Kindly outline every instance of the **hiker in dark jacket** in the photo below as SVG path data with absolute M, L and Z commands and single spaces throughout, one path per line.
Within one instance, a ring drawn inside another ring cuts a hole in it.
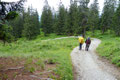
M 91 43 L 91 39 L 88 37 L 85 42 L 86 43 L 86 47 L 85 49 L 87 52 Z

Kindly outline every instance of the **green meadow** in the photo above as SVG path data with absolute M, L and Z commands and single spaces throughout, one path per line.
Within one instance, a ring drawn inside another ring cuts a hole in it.
M 78 46 L 78 39 L 74 38 L 70 38 L 54 40 L 48 40 L 48 38 L 51 39 L 57 38 L 61 36 L 52 37 L 54 36 L 52 35 L 48 37 L 44 37 L 40 38 L 39 37 L 35 40 L 27 41 L 29 40 L 21 39 L 15 42 L 8 44 L 7 43 L 4 47 L 2 43 L 0 43 L 0 56 L 3 57 L 8 57 L 23 58 L 21 59 L 25 58 L 26 59 L 26 63 L 25 64 L 30 66 L 33 64 L 31 64 L 33 59 L 37 59 L 39 61 L 36 64 L 40 65 L 44 70 L 45 64 L 44 62 L 47 60 L 49 63 L 56 64 L 56 68 L 54 69 L 54 73 L 57 75 L 59 75 L 59 79 L 62 80 L 73 80 L 72 64 L 70 54 L 73 49 L 77 46 Z M 27 69 L 31 72 L 34 72 L 36 67 L 32 67 L 30 68 Z M 55 76 L 54 78 L 56 79 Z M 53 79 L 53 76 L 52 77 Z
M 103 36 L 103 33 L 102 35 L 100 31 L 96 31 L 94 37 L 100 39 L 102 41 L 98 48 L 97 49 L 97 53 L 104 58 L 108 59 L 111 63 L 116 65 L 116 66 L 120 67 L 120 37 L 115 36 L 115 34 L 111 31 L 107 31 Z M 87 33 L 90 34 L 90 32 Z

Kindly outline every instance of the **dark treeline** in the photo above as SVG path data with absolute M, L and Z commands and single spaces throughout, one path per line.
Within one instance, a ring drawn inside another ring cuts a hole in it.
M 6 23 L 8 23 L 8 22 L 15 19 L 18 15 L 19 14 L 15 11 L 21 11 L 23 9 L 23 5 L 25 1 L 26 0 L 21 0 L 17 2 L 1 2 L 1 0 L 0 1 L 0 41 L 1 39 L 4 43 L 4 45 L 6 41 L 9 42 L 10 42 L 14 39 L 12 33 L 11 35 L 12 29 L 12 27 Z
M 25 11 L 23 10 L 19 15 L 21 16 L 19 16 L 15 19 L 11 21 L 9 21 L 9 25 L 13 26 L 12 27 L 12 32 L 11 32 L 15 39 L 23 37 L 25 37 L 30 40 L 30 39 L 34 39 L 36 36 L 40 34 L 40 30 L 39 17 L 37 10 L 34 10 L 31 6 L 30 9 L 29 7 L 27 11 Z
M 61 1 L 57 12 L 53 12 L 53 11 L 49 5 L 47 1 L 48 0 L 45 0 L 45 5 L 43 11 L 41 20 L 41 24 L 43 31 L 45 34 L 46 35 L 50 33 L 55 33 L 59 35 L 75 35 L 86 34 L 86 31 L 91 31 L 94 36 L 95 29 L 96 30 L 101 30 L 101 32 L 103 35 L 106 31 L 111 30 L 115 32 L 115 34 L 119 36 L 120 34 L 119 28 L 120 28 L 119 22 L 120 22 L 119 18 L 120 16 L 119 12 L 120 10 L 120 3 L 116 0 L 104 0 L 104 7 L 101 15 L 99 11 L 99 5 L 98 0 L 94 0 L 94 2 L 88 7 L 90 0 L 76 0 L 69 2 L 71 3 L 69 8 L 65 8 Z
M 98 0 L 94 0 L 94 1 L 88 8 L 88 5 L 90 1 L 88 0 L 79 0 L 79 2 L 75 0 L 75 1 L 70 0 L 70 4 L 69 8 L 65 8 L 61 1 L 59 4 L 59 6 L 58 11 L 54 11 L 49 5 L 47 0 L 45 0 L 45 4 L 43 8 L 43 11 L 41 17 L 41 21 L 39 18 L 38 12 L 31 7 L 26 11 L 25 12 L 23 8 L 20 13 L 19 11 L 19 16 L 18 16 L 13 20 L 0 20 L 0 24 L 3 23 L 5 24 L 3 29 L 2 31 L 2 26 L 0 32 L 1 33 L 0 36 L 2 35 L 3 30 L 4 30 L 6 34 L 7 33 L 11 34 L 12 38 L 17 39 L 23 37 L 25 37 L 30 40 L 36 38 L 40 33 L 40 31 L 44 32 L 45 37 L 46 36 L 49 34 L 54 33 L 58 35 L 75 35 L 86 34 L 86 31 L 91 31 L 94 36 L 95 30 L 102 30 L 100 31 L 104 34 L 107 30 L 112 30 L 118 36 L 120 36 L 120 4 L 118 1 L 114 0 L 104 0 L 104 7 L 102 13 L 103 14 L 100 14 Z M 9 26 L 7 27 L 5 27 L 5 26 Z
M 61 1 L 59 4 L 59 8 L 57 12 L 53 12 L 51 9 L 51 8 L 48 3 L 47 0 L 45 2 L 45 4 L 41 18 L 41 25 L 43 30 L 43 32 L 44 30 L 46 35 L 50 33 L 55 33 L 59 35 L 79 35 L 83 33 L 85 34 L 86 31 L 88 27 L 87 21 L 88 23 L 88 19 L 89 15 L 88 17 L 89 10 L 88 6 L 89 0 L 82 0 L 82 4 L 81 2 L 78 6 L 78 2 L 72 1 L 71 2 L 70 8 L 69 9 L 65 8 L 63 4 L 62 3 Z M 99 17 L 99 14 L 97 14 L 97 17 Z M 51 22 L 48 21 L 51 20 Z

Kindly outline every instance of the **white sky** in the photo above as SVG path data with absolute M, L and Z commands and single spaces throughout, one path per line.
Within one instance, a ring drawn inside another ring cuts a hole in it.
M 38 11 L 40 15 L 41 15 L 44 4 L 44 0 L 27 0 L 26 4 L 24 5 L 27 7 L 32 5 L 34 9 L 35 7 Z M 53 6 L 56 11 L 58 9 L 58 7 L 60 0 L 48 0 L 49 5 L 53 8 Z M 101 12 L 104 4 L 104 0 L 98 0 L 99 4 L 99 8 L 100 10 L 99 11 Z M 70 4 L 70 0 L 61 0 L 65 7 L 68 7 Z M 0 0 L 3 1 L 7 1 L 5 2 L 9 1 L 8 2 L 16 1 L 20 1 L 18 0 Z M 89 5 L 94 1 L 92 0 L 90 0 L 90 4 Z

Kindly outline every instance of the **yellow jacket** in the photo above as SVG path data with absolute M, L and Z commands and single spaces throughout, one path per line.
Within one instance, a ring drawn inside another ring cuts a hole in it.
M 84 39 L 85 38 L 81 37 L 80 36 L 79 41 L 82 45 L 84 43 Z

